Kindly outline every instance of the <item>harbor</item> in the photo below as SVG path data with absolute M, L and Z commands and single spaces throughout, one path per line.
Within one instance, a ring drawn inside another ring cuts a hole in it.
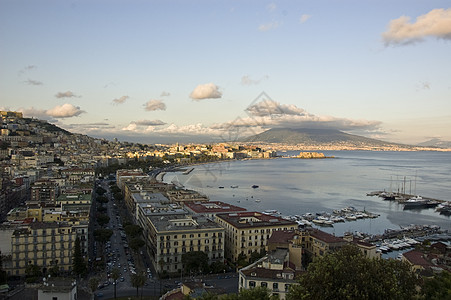
M 366 194 L 369 196 L 376 196 L 381 198 L 386 201 L 394 201 L 403 206 L 403 210 L 415 210 L 434 208 L 436 212 L 437 212 L 443 215 L 450 216 L 451 214 L 451 201 L 436 199 L 417 195 L 407 194 L 396 192 L 374 191 Z

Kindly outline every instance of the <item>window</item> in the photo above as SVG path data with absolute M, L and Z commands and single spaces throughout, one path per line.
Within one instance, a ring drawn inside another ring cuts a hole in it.
M 249 287 L 253 288 L 253 287 L 257 286 L 256 285 L 255 281 L 249 281 Z
M 58 297 L 52 297 L 52 300 L 58 300 Z
M 278 283 L 276 282 L 274 283 L 273 284 L 273 290 L 277 290 L 278 288 Z
M 261 282 L 261 287 L 267 287 L 267 282 Z

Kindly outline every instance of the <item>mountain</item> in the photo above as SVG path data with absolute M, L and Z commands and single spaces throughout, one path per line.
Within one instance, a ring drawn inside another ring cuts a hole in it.
M 253 136 L 244 139 L 243 142 L 275 143 L 293 145 L 297 145 L 301 144 L 307 146 L 337 146 L 361 148 L 379 148 L 396 147 L 413 148 L 413 146 L 404 145 L 386 142 L 378 140 L 350 134 L 334 129 L 312 129 L 302 128 L 298 129 L 282 128 L 274 128 Z
M 424 142 L 418 144 L 418 146 L 432 147 L 436 147 L 446 149 L 451 149 L 451 141 L 444 141 L 437 138 L 435 138 L 428 141 Z

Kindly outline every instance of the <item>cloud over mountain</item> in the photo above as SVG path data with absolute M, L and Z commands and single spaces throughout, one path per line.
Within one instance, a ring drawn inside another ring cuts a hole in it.
M 196 87 L 191 93 L 190 98 L 194 100 L 198 100 L 214 98 L 221 98 L 222 96 L 222 92 L 220 91 L 218 86 L 212 83 L 209 83 L 205 84 L 201 84 Z
M 422 41 L 427 37 L 435 37 L 441 39 L 451 40 L 451 8 L 447 9 L 434 9 L 424 15 L 419 16 L 414 23 L 410 23 L 410 17 L 406 16 L 402 16 L 397 19 L 391 20 L 386 31 L 381 35 L 386 46 L 393 45 L 404 45 L 411 44 Z

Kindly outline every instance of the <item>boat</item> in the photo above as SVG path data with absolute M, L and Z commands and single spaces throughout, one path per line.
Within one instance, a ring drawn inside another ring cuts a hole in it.
M 233 185 L 229 187 L 233 188 L 238 188 L 240 186 L 236 185 Z
M 255 199 L 255 203 L 256 202 L 258 203 L 262 201 L 259 199 Z
M 220 186 L 217 188 L 221 189 L 224 189 L 224 186 Z
M 428 201 L 424 199 L 420 196 L 414 196 L 402 203 L 404 204 L 404 209 L 415 208 L 426 208 Z
M 252 185 L 251 187 L 255 189 L 260 187 L 257 185 Z

